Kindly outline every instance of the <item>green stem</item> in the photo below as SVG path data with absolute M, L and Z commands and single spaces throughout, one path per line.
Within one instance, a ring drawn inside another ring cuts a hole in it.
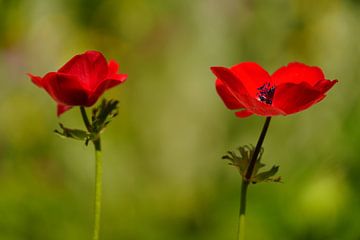
M 238 238 L 240 240 L 245 240 L 245 218 L 246 206 L 247 190 L 250 183 L 253 172 L 255 165 L 257 159 L 259 154 L 265 137 L 270 123 L 271 117 L 267 117 L 260 135 L 256 146 L 249 165 L 244 178 L 242 181 L 241 189 L 240 204 L 239 217 Z
M 260 152 L 262 145 L 268 129 L 270 123 L 271 117 L 267 117 L 261 133 L 256 146 L 251 160 L 245 176 L 245 180 L 249 182 L 252 176 L 256 161 Z
M 90 132 L 91 132 L 91 125 L 86 112 L 85 108 L 82 106 L 80 106 L 80 109 L 83 120 L 87 130 Z
M 103 173 L 102 164 L 101 145 L 100 134 L 93 142 L 95 150 L 95 190 L 94 211 L 94 225 L 93 240 L 99 240 L 100 224 L 101 206 L 102 184 L 102 175 Z M 93 129 L 92 128 L 85 109 L 83 106 L 80 106 L 81 115 L 85 125 L 88 131 L 91 133 Z
M 240 205 L 239 218 L 238 235 L 238 239 L 241 240 L 245 240 L 245 218 L 246 206 L 246 202 L 247 190 L 249 183 L 248 181 L 242 180 L 241 190 Z
M 93 240 L 98 240 L 99 238 L 100 225 L 101 205 L 102 185 L 102 172 L 103 174 L 102 165 L 101 147 L 100 136 L 99 138 L 93 141 L 95 149 L 96 166 L 95 187 L 95 201 L 94 208 L 95 206 L 94 214 L 95 212 L 94 227 L 94 231 Z

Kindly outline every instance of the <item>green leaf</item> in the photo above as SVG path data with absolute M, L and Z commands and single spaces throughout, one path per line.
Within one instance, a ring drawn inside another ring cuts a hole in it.
M 255 151 L 254 145 L 246 145 L 238 148 L 238 153 L 234 151 L 228 151 L 226 155 L 221 158 L 227 160 L 228 160 L 230 165 L 235 166 L 238 170 L 244 180 L 245 180 L 246 172 L 250 164 L 253 155 Z M 278 172 L 279 166 L 273 166 L 270 170 L 259 173 L 259 171 L 266 165 L 261 162 L 264 150 L 262 147 L 255 162 L 255 163 L 252 175 L 249 181 L 252 183 L 265 182 L 263 181 L 281 182 L 281 177 L 273 177 Z
M 108 101 L 104 99 L 99 106 L 93 109 L 92 114 L 92 127 L 93 131 L 97 133 L 101 133 L 110 122 L 112 119 L 118 115 L 118 103 L 120 103 L 116 100 L 110 100 Z
M 270 170 L 263 172 L 262 172 L 258 174 L 253 178 L 250 180 L 254 183 L 256 183 L 266 181 L 279 182 L 281 181 L 281 177 L 272 178 L 278 172 L 279 168 L 279 166 L 275 166 L 275 164 Z
M 231 161 L 230 162 L 229 164 L 235 166 L 243 177 L 245 176 L 246 172 L 246 171 L 251 160 L 252 154 L 254 150 L 254 148 L 251 144 L 250 146 L 246 145 L 238 148 L 238 150 L 239 154 L 233 151 L 229 151 L 226 153 L 229 153 L 221 158 L 224 159 Z
M 55 133 L 62 137 L 75 139 L 76 140 L 88 141 L 88 140 L 92 139 L 92 134 L 91 134 L 86 131 L 85 131 L 78 129 L 72 129 L 64 127 L 65 126 L 61 123 L 59 123 L 60 127 L 62 131 L 56 130 L 54 130 Z

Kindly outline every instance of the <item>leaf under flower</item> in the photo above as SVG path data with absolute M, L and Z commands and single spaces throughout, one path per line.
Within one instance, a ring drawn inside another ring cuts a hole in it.
M 234 151 L 228 151 L 226 155 L 221 158 L 230 161 L 229 164 L 235 166 L 238 170 L 244 180 L 246 180 L 245 176 L 248 168 L 252 159 L 255 149 L 253 145 L 246 145 L 238 148 L 238 153 Z M 249 182 L 255 183 L 268 181 L 266 182 L 281 182 L 281 177 L 273 177 L 278 172 L 279 166 L 273 166 L 270 170 L 261 172 L 259 174 L 259 170 L 266 166 L 261 160 L 264 150 L 262 147 L 256 160 L 255 165 Z
M 116 117 L 118 113 L 118 100 L 110 100 L 108 101 L 104 99 L 99 106 L 93 109 L 92 114 L 91 121 L 89 124 L 88 130 L 75 129 L 67 128 L 61 123 L 59 123 L 61 130 L 55 130 L 54 132 L 60 136 L 67 138 L 71 138 L 77 140 L 85 141 L 85 145 L 88 145 L 88 142 L 96 140 L 102 132 L 115 116 Z
M 72 129 L 64 127 L 65 126 L 61 123 L 59 123 L 59 125 L 61 129 L 61 131 L 57 130 L 54 130 L 55 133 L 62 137 L 76 139 L 74 140 L 79 140 L 87 142 L 95 138 L 93 134 L 83 130 L 77 129 Z

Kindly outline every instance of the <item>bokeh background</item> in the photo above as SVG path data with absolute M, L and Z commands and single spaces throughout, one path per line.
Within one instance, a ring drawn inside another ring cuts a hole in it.
M 360 81 L 360 0 L 222 0 L 135 0 L 129 1 L 103 0 L 0 0 L 0 240 L 74 240 L 91 238 L 93 218 L 94 160 L 92 145 L 86 148 L 82 142 L 61 139 L 53 133 L 59 121 L 70 127 L 82 127 L 79 110 L 74 108 L 58 119 L 54 103 L 46 93 L 32 84 L 25 74 L 29 72 L 39 75 L 56 70 L 74 55 L 92 48 L 101 51 L 109 58 L 115 59 L 121 64 L 121 71 L 130 75 L 127 82 L 107 92 L 106 97 L 120 100 L 120 113 L 103 135 L 104 165 L 104 186 L 101 239 L 148 240 L 217 240 L 236 239 L 240 186 L 239 173 L 220 158 L 225 152 L 246 144 L 255 144 L 264 120 L 255 116 L 240 120 L 224 107 L 214 88 L 214 77 L 208 68 L 213 65 L 230 66 L 243 61 L 255 61 L 271 72 L 293 60 L 322 67 L 328 79 L 339 79 L 339 83 L 331 90 L 325 100 L 302 113 L 273 119 L 265 143 L 264 161 L 270 165 L 279 164 L 284 184 L 257 184 L 248 189 L 247 232 L 251 240 L 276 239 L 360 239 Z

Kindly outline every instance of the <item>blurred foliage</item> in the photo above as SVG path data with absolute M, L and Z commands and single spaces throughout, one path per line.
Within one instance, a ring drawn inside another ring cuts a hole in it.
M 88 49 L 95 49 L 120 62 L 122 72 L 129 74 L 128 82 L 106 93 L 106 97 L 118 99 L 120 103 L 119 115 L 103 133 L 104 165 L 104 191 L 101 239 L 157 240 L 162 239 L 196 240 L 235 239 L 239 202 L 240 176 L 220 158 L 226 151 L 245 144 L 255 144 L 264 119 L 256 116 L 245 119 L 238 119 L 226 109 L 214 90 L 214 77 L 208 69 L 214 65 L 230 66 L 242 61 L 256 61 L 271 72 L 291 61 L 302 61 L 308 64 L 321 66 L 329 79 L 340 80 L 325 100 L 307 111 L 291 116 L 274 118 L 264 144 L 265 151 L 263 159 L 266 163 L 281 166 L 279 173 L 284 179 L 284 184 L 264 184 L 251 186 L 249 192 L 247 224 L 252 240 L 273 239 L 360 239 L 358 223 L 360 219 L 360 148 L 360 98 L 357 84 L 360 79 L 360 3 L 355 0 L 279 0 L 275 1 L 263 0 L 185 0 L 181 1 L 151 0 L 118 1 L 114 0 L 53 0 L 0 0 L 0 240 L 47 239 L 90 239 L 92 224 L 94 167 L 93 149 L 79 142 L 61 139 L 52 133 L 59 121 L 56 117 L 54 103 L 45 92 L 33 85 L 24 73 L 29 72 L 40 75 L 57 69 L 71 57 Z M 74 108 L 60 119 L 67 126 L 82 128 L 79 109 Z

